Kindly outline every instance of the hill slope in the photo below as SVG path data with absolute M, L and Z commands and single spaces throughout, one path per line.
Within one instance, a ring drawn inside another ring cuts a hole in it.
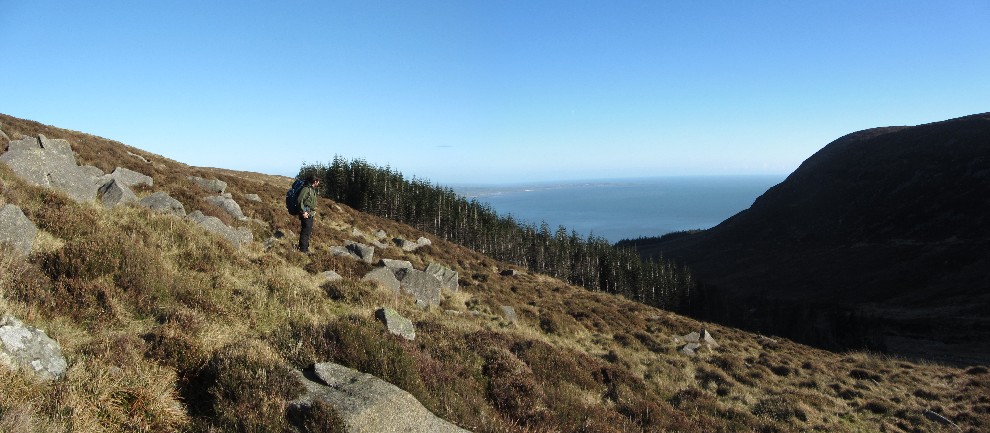
M 445 293 L 440 308 L 421 309 L 408 297 L 359 279 L 372 265 L 331 254 L 331 247 L 350 240 L 367 241 L 376 230 L 414 240 L 424 233 L 323 200 L 310 257 L 293 251 L 291 239 L 273 236 L 296 226 L 280 204 L 289 179 L 226 170 L 191 167 L 102 138 L 0 115 L 1 129 L 13 139 L 40 134 L 69 140 L 80 161 L 107 172 L 121 166 L 153 176 L 155 186 L 135 191 L 140 197 L 164 190 L 190 209 L 218 215 L 228 224 L 247 227 L 258 240 L 239 249 L 188 220 L 135 207 L 77 203 L 61 193 L 30 185 L 0 163 L 0 204 L 16 205 L 40 230 L 29 256 L 20 256 L 4 246 L 0 255 L 0 311 L 44 329 L 61 344 L 70 365 L 64 379 L 50 383 L 0 367 L 0 431 L 332 431 L 333 410 L 299 425 L 286 419 L 286 402 L 296 397 L 302 388 L 292 372 L 317 362 L 332 361 L 381 377 L 411 393 L 434 413 L 474 432 L 765 431 L 957 431 L 948 420 L 973 433 L 990 423 L 990 375 L 986 367 L 956 368 L 859 353 L 838 354 L 694 320 L 538 275 L 500 276 L 507 265 L 441 240 L 412 252 L 390 246 L 376 251 L 376 256 L 410 261 L 417 269 L 430 262 L 445 263 L 459 272 L 461 291 Z M 223 180 L 250 220 L 236 222 L 211 206 L 188 179 L 190 175 Z M 393 307 L 416 324 L 415 342 L 390 335 L 372 315 L 379 306 Z M 678 337 L 705 327 L 720 343 L 691 355 L 682 353 Z M 336 270 L 345 279 L 328 283 L 322 271 Z M 516 320 L 502 314 L 502 305 L 515 308 Z M 257 193 L 258 203 L 244 198 Z
M 866 322 L 882 326 L 877 342 L 895 353 L 963 362 L 990 362 L 990 217 L 990 114 L 981 114 L 926 125 L 868 129 L 839 138 L 809 158 L 783 182 L 767 191 L 748 209 L 703 232 L 637 243 L 643 255 L 661 254 L 687 263 L 710 288 L 709 303 L 718 298 L 758 309 L 751 318 L 735 318 L 736 323 L 755 323 L 755 315 L 772 316 L 762 305 L 783 305 L 784 311 L 796 305 L 814 305 L 834 316 L 838 310 L 854 312 Z M 790 326 L 785 319 L 776 324 L 765 321 L 756 325 L 772 331 Z M 726 312 L 708 311 L 710 318 L 726 317 Z M 861 328 L 846 331 L 862 335 L 871 332 Z M 862 342 L 847 338 L 845 344 Z

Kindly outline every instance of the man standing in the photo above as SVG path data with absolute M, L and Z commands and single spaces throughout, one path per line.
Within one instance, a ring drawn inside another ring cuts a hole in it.
M 309 246 L 315 215 L 317 199 L 317 194 L 316 189 L 320 183 L 320 179 L 313 175 L 308 175 L 305 179 L 305 185 L 298 195 L 300 213 L 299 217 L 301 225 L 298 249 L 304 253 L 309 253 Z

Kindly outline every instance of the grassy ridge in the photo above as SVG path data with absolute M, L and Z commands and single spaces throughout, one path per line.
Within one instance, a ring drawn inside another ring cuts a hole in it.
M 408 260 L 420 268 L 431 262 L 445 263 L 460 272 L 462 291 L 446 296 L 440 309 L 420 310 L 405 298 L 357 279 L 369 265 L 332 256 L 327 249 L 377 229 L 412 240 L 426 233 L 326 201 L 314 235 L 315 254 L 308 257 L 294 252 L 290 235 L 266 251 L 259 241 L 239 251 L 187 221 L 135 208 L 103 209 L 96 204 L 78 204 L 57 193 L 25 184 L 0 163 L 0 203 L 16 203 L 40 229 L 36 246 L 26 259 L 4 251 L 0 256 L 0 313 L 9 313 L 45 330 L 61 343 L 70 365 L 66 380 L 48 384 L 0 368 L 0 430 L 13 432 L 248 431 L 288 431 L 283 405 L 300 391 L 289 370 L 320 361 L 334 361 L 376 375 L 412 393 L 431 411 L 475 432 L 764 431 L 957 431 L 925 416 L 929 409 L 954 421 L 964 431 L 978 432 L 990 422 L 990 375 L 985 367 L 956 368 L 859 353 L 837 354 L 696 321 L 606 293 L 594 292 L 537 273 L 505 278 L 496 272 L 507 264 L 441 240 L 410 254 L 394 248 L 375 252 L 383 257 Z M 107 172 L 120 165 L 154 176 L 156 190 L 168 191 L 190 210 L 208 209 L 187 175 L 222 178 L 249 216 L 264 223 L 247 223 L 259 240 L 296 227 L 280 204 L 289 179 L 188 166 L 96 137 L 0 115 L 6 133 L 14 137 L 39 134 L 70 140 L 82 163 L 98 165 Z M 411 343 L 387 334 L 371 313 L 379 306 L 393 307 L 416 323 L 417 340 Z M 678 353 L 674 337 L 705 327 L 722 343 L 716 350 L 691 357 Z M 511 324 L 498 313 L 500 305 L 514 305 L 520 320 Z M 347 278 L 327 284 L 319 272 L 332 268 Z M 238 199 L 247 192 L 261 195 L 261 204 Z M 148 165 L 127 154 L 128 149 L 152 160 Z M 313 427 L 331 422 L 313 419 Z

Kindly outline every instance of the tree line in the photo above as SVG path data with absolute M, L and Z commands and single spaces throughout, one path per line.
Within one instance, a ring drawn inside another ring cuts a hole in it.
M 336 155 L 330 164 L 304 164 L 300 170 L 300 177 L 313 174 L 322 180 L 321 195 L 360 211 L 397 221 L 482 253 L 501 261 L 507 262 L 590 289 L 623 295 L 634 300 L 669 310 L 680 310 L 687 307 L 696 284 L 689 271 L 662 259 L 642 260 L 634 248 L 612 246 L 606 239 L 590 235 L 583 237 L 559 225 L 554 231 L 544 222 L 539 225 L 517 221 L 511 215 L 501 216 L 487 203 L 459 196 L 452 188 L 440 186 L 415 177 L 408 179 L 399 172 L 388 167 L 378 167 L 360 159 L 348 160 Z

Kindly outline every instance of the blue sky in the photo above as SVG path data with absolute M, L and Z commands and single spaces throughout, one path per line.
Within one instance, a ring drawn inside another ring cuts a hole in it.
M 990 1 L 900 1 L 468 1 L 91 1 L 0 0 L 0 112 L 109 138 L 189 164 L 293 175 L 303 162 L 327 162 L 336 154 L 357 158 L 443 184 L 485 183 L 651 176 L 731 174 L 786 174 L 830 141 L 849 132 L 877 126 L 922 124 L 990 110 Z

